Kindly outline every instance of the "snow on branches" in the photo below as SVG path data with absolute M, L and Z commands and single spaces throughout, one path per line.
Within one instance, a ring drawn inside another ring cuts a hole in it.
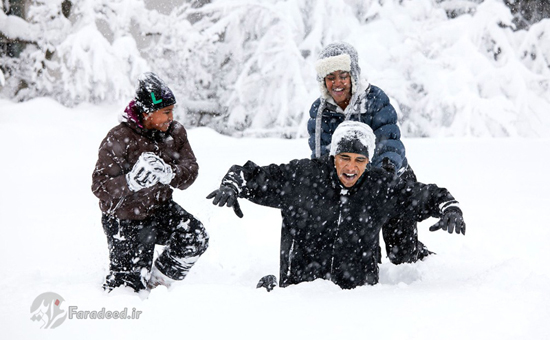
M 550 97 L 550 26 L 547 19 L 534 24 L 527 30 L 515 30 L 513 15 L 501 0 L 444 0 L 387 1 L 369 0 L 240 0 L 185 1 L 171 8 L 154 9 L 154 3 L 143 0 L 85 0 L 72 2 L 71 16 L 67 19 L 62 12 L 63 0 L 35 0 L 28 9 L 27 21 L 0 13 L 0 32 L 4 35 L 32 41 L 17 59 L 0 54 L 0 89 L 2 96 L 17 100 L 24 100 L 40 96 L 52 96 L 67 106 L 83 102 L 128 101 L 134 93 L 137 76 L 144 71 L 155 71 L 174 91 L 179 103 L 176 113 L 188 126 L 209 126 L 225 134 L 288 137 L 304 137 L 309 107 L 319 94 L 313 66 L 321 49 L 333 41 L 346 41 L 357 48 L 363 77 L 386 92 L 399 113 L 404 136 L 544 136 L 550 131 L 550 119 L 547 114 Z

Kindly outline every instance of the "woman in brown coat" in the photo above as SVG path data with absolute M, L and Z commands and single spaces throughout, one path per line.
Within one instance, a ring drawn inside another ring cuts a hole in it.
M 195 218 L 172 200 L 173 188 L 184 190 L 194 182 L 198 174 L 198 166 L 184 127 L 173 119 L 173 110 L 176 100 L 171 90 L 154 73 L 145 73 L 140 78 L 135 98 L 130 102 L 122 116 L 121 123 L 110 131 L 100 145 L 98 160 L 92 176 L 92 191 L 99 198 L 104 231 L 107 237 L 110 257 L 110 270 L 103 287 L 108 291 L 120 286 L 128 286 L 137 291 L 154 288 L 160 284 L 168 286 L 175 281 L 184 279 L 191 267 L 208 246 L 208 236 L 201 222 Z M 154 244 L 167 245 L 153 265 Z

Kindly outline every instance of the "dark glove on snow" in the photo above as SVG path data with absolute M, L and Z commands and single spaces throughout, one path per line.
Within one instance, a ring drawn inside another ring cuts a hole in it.
M 235 213 L 239 218 L 243 218 L 243 214 L 240 208 L 237 198 L 237 191 L 232 187 L 224 185 L 221 185 L 219 189 L 215 190 L 206 197 L 208 199 L 214 198 L 212 203 L 221 207 L 225 205 L 229 207 L 233 207 Z
M 382 164 L 381 167 L 388 172 L 393 174 L 397 173 L 396 172 L 395 166 L 387 157 L 382 160 Z
M 435 231 L 440 229 L 446 230 L 451 234 L 454 230 L 458 234 L 463 233 L 461 234 L 465 235 L 465 228 L 466 228 L 462 213 L 459 207 L 448 207 L 443 213 L 443 215 L 437 223 L 430 227 L 429 231 Z
M 273 275 L 267 275 L 263 277 L 259 280 L 259 281 L 256 288 L 267 288 L 265 289 L 269 292 L 274 289 L 277 285 L 277 280 L 275 276 Z

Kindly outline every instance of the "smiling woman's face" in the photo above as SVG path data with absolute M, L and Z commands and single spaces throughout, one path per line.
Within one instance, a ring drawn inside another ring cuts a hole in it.
M 347 107 L 351 98 L 351 77 L 349 72 L 345 71 L 336 71 L 329 74 L 325 77 L 325 85 L 330 95 L 334 100 L 337 105 L 344 109 Z
M 170 126 L 173 120 L 173 109 L 175 105 L 171 105 L 166 107 L 148 114 L 144 114 L 143 124 L 146 129 L 154 129 L 166 132 Z
M 358 180 L 365 171 L 366 167 L 369 162 L 368 158 L 362 154 L 352 153 L 342 153 L 335 155 L 334 162 L 338 177 L 341 183 L 347 188 L 349 188 L 356 184 Z

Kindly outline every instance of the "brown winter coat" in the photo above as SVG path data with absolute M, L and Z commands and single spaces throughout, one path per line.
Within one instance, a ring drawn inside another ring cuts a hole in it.
M 160 206 L 169 202 L 172 198 L 173 187 L 180 189 L 186 189 L 194 182 L 198 175 L 198 165 L 194 154 L 188 140 L 185 128 L 179 123 L 174 121 L 168 131 L 164 133 L 162 131 L 142 129 L 133 121 L 129 120 L 121 123 L 110 131 L 100 145 L 98 160 L 92 176 L 92 191 L 100 200 L 100 207 L 103 212 L 121 219 L 143 220 Z M 129 189 L 125 176 L 131 169 L 143 152 L 152 152 L 159 156 L 172 167 L 175 175 L 169 186 L 159 183 L 151 187 L 134 192 Z

